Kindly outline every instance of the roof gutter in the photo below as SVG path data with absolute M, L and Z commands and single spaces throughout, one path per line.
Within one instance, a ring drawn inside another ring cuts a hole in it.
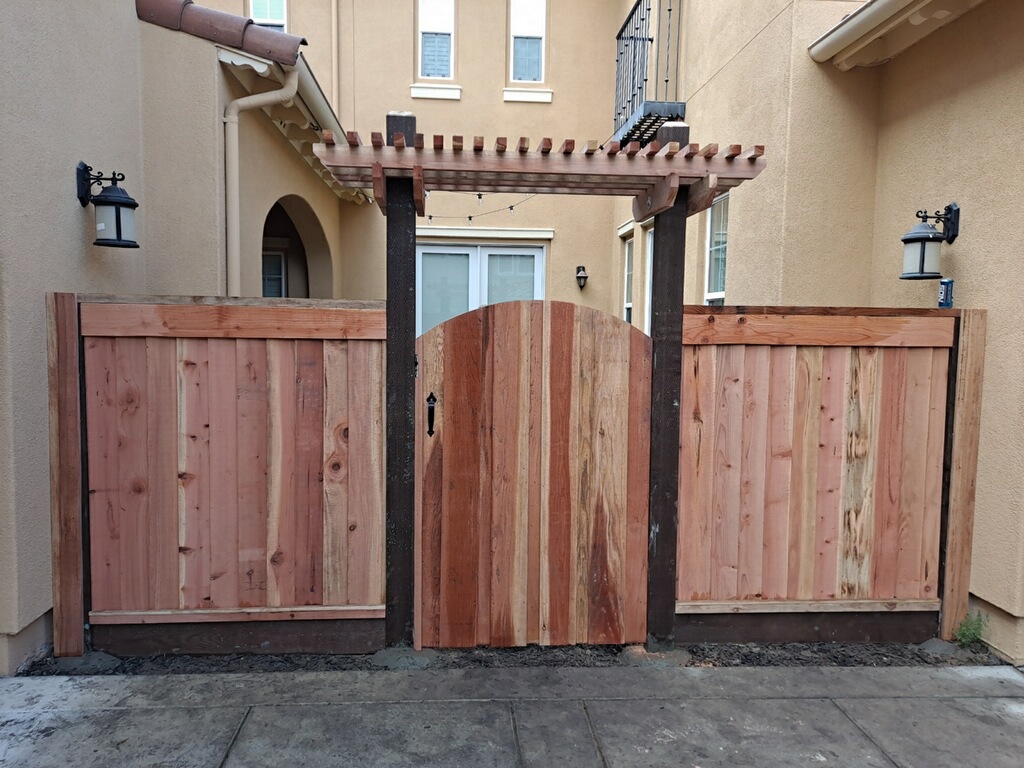
M 847 16 L 829 31 L 810 44 L 808 50 L 812 59 L 819 63 L 827 62 L 833 57 L 915 2 L 923 5 L 927 4 L 927 0 L 923 3 L 919 0 L 869 0 L 859 8 Z

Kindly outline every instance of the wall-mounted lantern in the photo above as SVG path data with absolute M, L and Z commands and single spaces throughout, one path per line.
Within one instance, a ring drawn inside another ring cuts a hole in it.
M 77 196 L 82 206 L 86 207 L 91 202 L 96 208 L 95 216 L 97 237 L 93 244 L 99 246 L 126 248 L 139 248 L 136 240 L 135 213 L 138 203 L 122 188 L 116 185 L 125 179 L 124 174 L 115 172 L 106 178 L 100 173 L 92 174 L 92 168 L 80 161 L 76 169 Z M 96 184 L 102 187 L 97 195 L 92 195 L 91 189 Z M 110 185 L 102 188 L 104 181 L 109 181 Z
M 924 210 L 917 211 L 916 217 L 922 221 L 901 238 L 904 245 L 904 258 L 902 279 L 940 279 L 942 275 L 939 269 L 941 242 L 952 243 L 958 237 L 960 208 L 956 203 L 950 203 L 943 211 L 930 215 Z M 943 226 L 942 232 L 929 222 L 929 218 L 941 222 Z
M 579 287 L 581 291 L 583 290 L 589 277 L 584 266 L 581 265 L 576 267 L 576 280 Z

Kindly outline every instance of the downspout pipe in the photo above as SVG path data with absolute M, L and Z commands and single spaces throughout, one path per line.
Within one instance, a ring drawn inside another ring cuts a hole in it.
M 227 276 L 227 297 L 241 297 L 241 257 L 239 153 L 239 114 L 243 111 L 286 103 L 294 98 L 298 90 L 299 74 L 297 69 L 286 70 L 286 78 L 280 89 L 238 98 L 229 103 L 225 110 L 224 120 L 225 131 L 226 220 Z

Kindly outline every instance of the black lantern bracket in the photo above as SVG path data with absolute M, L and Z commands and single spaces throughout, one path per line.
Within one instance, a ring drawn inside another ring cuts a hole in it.
M 942 238 L 947 244 L 952 244 L 958 236 L 959 230 L 960 207 L 955 203 L 951 203 L 945 207 L 943 211 L 937 211 L 933 214 L 929 214 L 926 210 L 920 210 L 916 212 L 916 217 L 926 223 L 931 219 L 943 224 Z
M 581 266 L 577 266 L 575 275 L 578 286 L 581 291 L 583 290 L 589 278 L 589 276 L 586 271 L 585 266 L 579 265 Z
M 109 176 L 103 176 L 101 172 L 93 173 L 93 168 L 80 161 L 76 168 L 77 197 L 82 207 L 87 207 L 93 198 L 91 191 L 92 187 L 98 185 L 102 186 L 102 183 L 108 181 L 115 187 L 119 181 L 124 181 L 125 177 L 123 173 L 114 172 Z

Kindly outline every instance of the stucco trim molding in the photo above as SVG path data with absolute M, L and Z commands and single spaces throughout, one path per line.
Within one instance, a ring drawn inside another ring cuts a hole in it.
M 552 103 L 553 98 L 553 91 L 549 89 L 523 88 L 505 88 L 503 91 L 504 102 Z
M 500 240 L 553 240 L 555 229 L 527 228 L 493 228 L 471 227 L 416 226 L 416 238 L 475 239 Z
M 461 86 L 423 83 L 415 83 L 410 86 L 410 98 L 427 99 L 461 100 Z
M 847 71 L 857 66 L 875 66 L 886 62 L 941 27 L 946 25 L 985 0 L 869 0 L 807 47 L 813 61 L 823 63 L 830 60 L 840 70 Z

